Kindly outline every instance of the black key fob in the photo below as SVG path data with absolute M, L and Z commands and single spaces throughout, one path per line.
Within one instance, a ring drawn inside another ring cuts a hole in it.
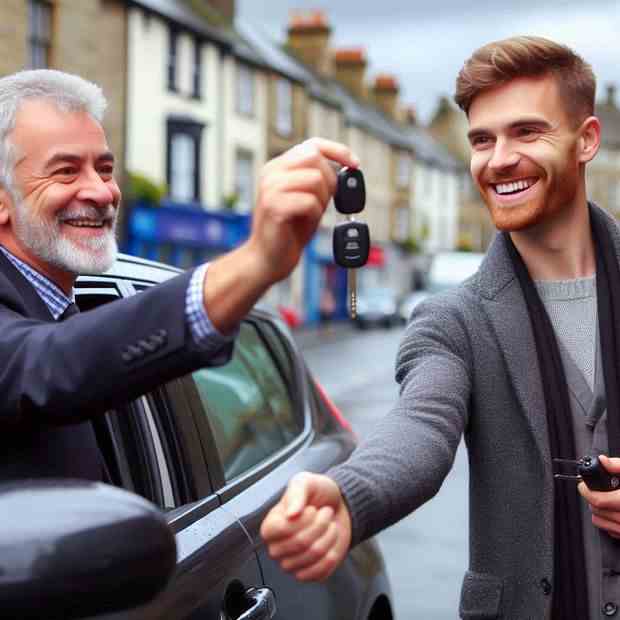
M 364 209 L 366 197 L 364 177 L 360 169 L 345 167 L 338 172 L 337 179 L 337 186 L 334 198 L 334 203 L 337 210 L 341 213 L 348 215 L 358 213 Z
M 599 491 L 611 491 L 620 488 L 620 479 L 615 475 L 608 472 L 600 462 L 598 457 L 587 456 L 580 460 L 578 467 L 578 473 L 586 484 L 590 490 Z
M 333 253 L 335 262 L 340 266 L 348 269 L 362 267 L 368 261 L 370 246 L 370 239 L 368 226 L 364 222 L 352 221 L 347 221 L 336 225 L 333 231 Z

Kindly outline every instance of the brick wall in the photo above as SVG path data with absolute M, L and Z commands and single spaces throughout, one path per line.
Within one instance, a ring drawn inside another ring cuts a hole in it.
M 3 0 L 0 4 L 0 75 L 7 75 L 26 67 L 28 49 L 27 45 L 28 27 L 28 6 L 25 0 Z

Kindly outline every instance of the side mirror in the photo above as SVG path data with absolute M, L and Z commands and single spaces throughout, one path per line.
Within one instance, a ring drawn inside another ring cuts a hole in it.
M 0 484 L 0 618 L 25 620 L 37 618 L 72 620 L 131 608 L 149 602 L 164 588 L 176 566 L 176 549 L 175 538 L 162 513 L 153 505 L 137 495 L 103 484 L 69 480 L 28 481 Z

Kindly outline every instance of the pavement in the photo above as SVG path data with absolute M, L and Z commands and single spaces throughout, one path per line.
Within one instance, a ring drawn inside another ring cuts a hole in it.
M 344 320 L 334 321 L 321 325 L 303 326 L 292 330 L 293 336 L 300 348 L 304 350 L 319 346 L 328 342 L 332 343 L 336 341 L 351 338 L 356 331 L 356 329 L 351 320 Z

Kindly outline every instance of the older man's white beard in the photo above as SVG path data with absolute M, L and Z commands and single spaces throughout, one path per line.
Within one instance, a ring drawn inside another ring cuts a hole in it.
M 110 268 L 115 261 L 118 251 L 115 233 L 117 219 L 116 214 L 116 209 L 110 205 L 107 212 L 108 217 L 113 217 L 112 226 L 103 234 L 95 238 L 82 240 L 80 245 L 88 247 L 81 247 L 61 233 L 59 219 L 48 221 L 29 213 L 27 206 L 18 201 L 14 212 L 15 216 L 15 235 L 22 245 L 41 260 L 62 270 L 75 274 L 99 274 Z

